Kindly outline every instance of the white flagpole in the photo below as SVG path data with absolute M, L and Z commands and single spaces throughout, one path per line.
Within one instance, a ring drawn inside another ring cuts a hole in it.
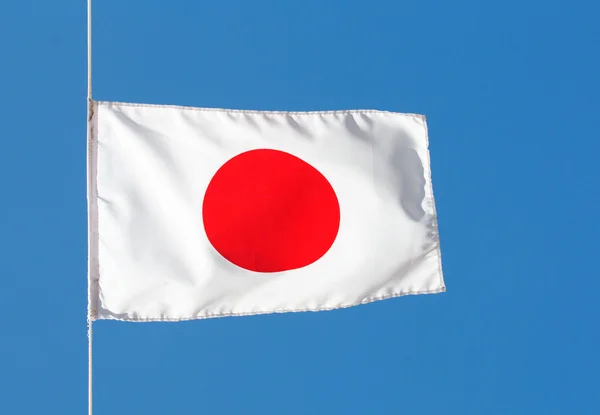
M 87 15 L 87 22 L 88 48 L 87 52 L 88 58 L 88 99 L 92 99 L 92 39 L 92 35 L 91 31 L 92 27 L 92 0 L 88 0 Z
M 88 316 L 88 415 L 92 415 L 92 321 Z
M 87 0 L 87 50 L 88 65 L 87 105 L 87 136 L 88 146 L 92 144 L 90 142 L 92 133 L 91 129 L 92 102 L 92 35 L 92 0 Z M 88 325 L 88 415 L 92 415 L 92 331 L 92 310 L 88 309 L 87 323 Z M 89 279 L 91 274 L 88 274 L 88 308 L 90 307 L 91 282 Z

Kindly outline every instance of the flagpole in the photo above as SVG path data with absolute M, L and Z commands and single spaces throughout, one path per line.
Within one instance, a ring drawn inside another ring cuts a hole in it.
M 89 101 L 92 97 L 92 30 L 92 0 L 87 0 L 87 42 L 88 74 L 88 87 L 87 85 L 88 90 L 87 95 Z
M 92 26 L 92 0 L 87 0 L 87 76 L 88 80 L 87 87 L 87 138 L 88 146 L 90 145 L 92 124 L 91 118 L 92 112 Z M 92 315 L 90 307 L 91 293 L 91 284 L 90 277 L 91 275 L 88 270 L 88 314 L 87 318 L 88 332 L 88 415 L 92 415 Z
M 92 322 L 90 317 L 88 317 L 88 415 L 92 415 Z

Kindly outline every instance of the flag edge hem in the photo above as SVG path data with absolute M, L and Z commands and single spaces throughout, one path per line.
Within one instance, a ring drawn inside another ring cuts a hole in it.
M 172 109 L 205 112 L 230 113 L 252 115 L 331 115 L 375 113 L 382 114 L 399 115 L 409 117 L 417 118 L 425 120 L 426 116 L 424 114 L 404 112 L 398 112 L 374 109 L 351 109 L 302 111 L 266 110 L 238 109 L 229 108 L 187 106 L 170 104 L 159 104 L 139 103 L 116 101 L 93 101 L 98 106 L 107 106 L 149 108 L 155 108 Z
M 260 315 L 309 312 L 316 312 L 340 310 L 390 299 L 411 295 L 418 295 L 437 294 L 446 292 L 446 285 L 441 286 L 430 290 L 408 291 L 403 291 L 384 295 L 368 297 L 359 302 L 355 303 L 330 307 L 305 308 L 299 309 L 288 309 L 268 310 L 248 312 L 239 312 L 215 313 L 190 317 L 158 317 L 141 318 L 137 317 L 118 317 L 109 311 L 106 316 L 96 316 L 94 320 L 102 320 L 126 322 L 180 322 L 215 318 L 232 317 L 238 317 Z
M 98 288 L 99 274 L 99 258 L 98 254 L 99 246 L 98 208 L 97 203 L 97 161 L 98 157 L 97 146 L 98 144 L 96 135 L 97 127 L 97 106 L 95 101 L 90 100 L 89 107 L 89 113 L 87 121 L 88 136 L 87 139 L 87 193 L 88 215 L 88 294 L 87 317 L 89 321 L 93 321 L 97 319 L 99 294 Z

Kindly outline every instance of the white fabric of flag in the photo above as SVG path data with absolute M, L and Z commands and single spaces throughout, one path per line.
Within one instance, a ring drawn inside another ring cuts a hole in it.
M 93 101 L 88 148 L 89 274 L 89 318 L 134 321 L 172 321 L 281 312 L 332 310 L 405 295 L 445 292 L 430 168 L 427 125 L 423 115 L 367 110 L 308 112 L 278 112 L 227 110 Z

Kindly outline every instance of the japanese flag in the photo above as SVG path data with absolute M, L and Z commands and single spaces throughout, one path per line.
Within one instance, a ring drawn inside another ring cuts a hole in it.
M 445 290 L 429 162 L 427 130 L 424 116 L 367 110 L 319 112 L 260 112 L 95 102 L 91 113 L 88 149 L 89 261 L 89 318 L 137 321 L 170 321 L 279 312 L 312 311 L 336 309 L 409 294 L 439 293 Z

